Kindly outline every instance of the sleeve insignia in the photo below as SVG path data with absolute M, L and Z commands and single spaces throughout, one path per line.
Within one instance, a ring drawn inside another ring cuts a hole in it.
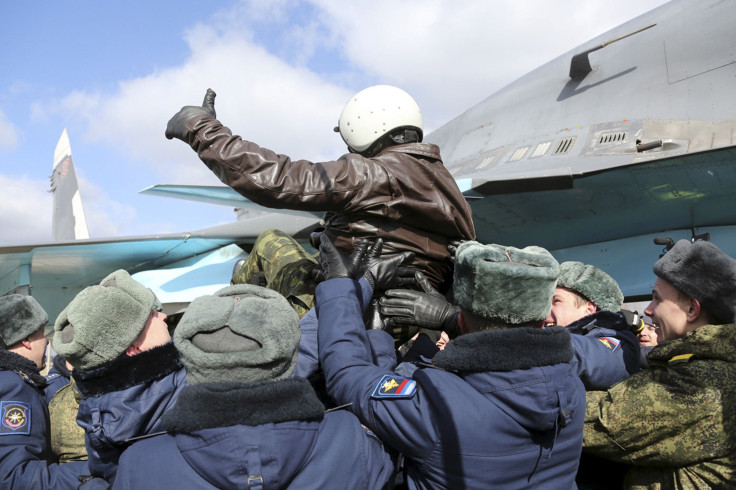
M 16 401 L 0 401 L 0 414 L 2 422 L 0 426 L 0 436 L 4 435 L 19 434 L 30 434 L 31 420 L 31 408 L 29 403 Z
M 615 352 L 619 349 L 621 340 L 611 337 L 598 337 L 597 340 L 607 347 L 613 352 Z
M 417 385 L 415 380 L 399 376 L 391 375 L 384 375 L 378 383 L 371 396 L 374 399 L 389 399 L 394 398 L 403 399 L 412 398 L 415 394 L 417 390 Z
M 694 355 L 695 354 L 689 353 L 688 354 L 684 354 L 673 356 L 672 358 L 668 360 L 668 364 L 670 365 L 674 365 L 689 362 Z

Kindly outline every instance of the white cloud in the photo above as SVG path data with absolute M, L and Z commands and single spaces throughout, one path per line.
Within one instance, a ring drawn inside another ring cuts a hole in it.
M 4 231 L 1 241 L 3 245 L 10 244 L 22 244 L 47 241 L 51 241 L 51 195 L 46 191 L 49 185 L 48 181 L 31 179 L 24 177 L 0 175 L 0 201 L 2 205 L 2 213 L 0 213 L 0 229 Z
M 20 132 L 7 117 L 4 112 L 0 109 L 0 151 L 7 150 L 12 150 L 16 148 L 19 142 Z

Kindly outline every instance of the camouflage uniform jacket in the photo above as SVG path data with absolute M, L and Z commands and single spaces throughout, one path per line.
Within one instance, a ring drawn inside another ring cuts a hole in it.
M 50 432 L 51 449 L 62 465 L 71 461 L 87 461 L 87 452 L 85 444 L 85 431 L 76 422 L 81 396 L 76 387 L 76 383 L 72 377 L 70 383 L 59 389 L 49 404 Z
M 736 325 L 707 325 L 699 328 L 680 339 L 663 343 L 652 350 L 648 357 L 650 367 L 615 385 L 606 392 L 588 392 L 586 420 L 584 431 L 584 450 L 612 460 L 635 465 L 626 477 L 626 488 L 688 489 L 693 488 L 736 488 L 736 380 Z
M 452 281 L 452 269 L 447 245 L 450 241 L 476 239 L 470 208 L 451 174 L 443 165 L 438 146 L 426 143 L 413 143 L 391 146 L 369 159 L 355 153 L 346 154 L 334 161 L 314 163 L 304 160 L 294 160 L 233 135 L 230 130 L 208 114 L 194 117 L 188 121 L 186 140 L 202 160 L 222 181 L 247 198 L 265 207 L 325 212 L 325 234 L 341 249 L 349 252 L 360 239 L 381 237 L 384 242 L 383 255 L 390 256 L 409 250 L 416 254 L 412 265 L 421 270 L 435 286 L 445 287 Z

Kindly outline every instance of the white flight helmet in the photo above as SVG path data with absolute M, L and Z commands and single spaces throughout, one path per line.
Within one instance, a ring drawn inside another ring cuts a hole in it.
M 387 85 L 375 85 L 367 88 L 357 93 L 346 103 L 339 119 L 338 126 L 335 130 L 340 132 L 342 138 L 351 150 L 359 153 L 366 150 L 384 135 L 397 128 L 408 127 L 417 129 L 421 139 L 421 135 L 423 130 L 421 112 L 415 100 L 406 92 L 396 87 Z

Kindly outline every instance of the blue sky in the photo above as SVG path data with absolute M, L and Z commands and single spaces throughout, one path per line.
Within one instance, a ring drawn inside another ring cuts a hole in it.
M 602 33 L 661 4 L 664 0 L 621 0 L 612 8 L 609 0 L 499 0 L 459 2 L 452 0 L 363 1 L 311 0 L 233 1 L 170 0 L 117 2 L 76 0 L 67 2 L 0 2 L 0 42 L 6 52 L 0 82 L 0 243 L 27 243 L 51 239 L 51 198 L 47 191 L 55 145 L 65 127 L 69 134 L 91 236 L 100 237 L 188 231 L 236 219 L 230 208 L 138 195 L 137 191 L 157 183 L 218 185 L 218 181 L 185 144 L 163 138 L 167 120 L 184 105 L 199 104 L 207 87 L 217 90 L 217 117 L 237 134 L 283 154 L 315 161 L 332 159 L 345 152 L 344 144 L 332 130 L 344 103 L 355 91 L 376 83 L 396 84 L 411 93 L 422 108 L 426 131 L 431 131 L 523 74 Z

